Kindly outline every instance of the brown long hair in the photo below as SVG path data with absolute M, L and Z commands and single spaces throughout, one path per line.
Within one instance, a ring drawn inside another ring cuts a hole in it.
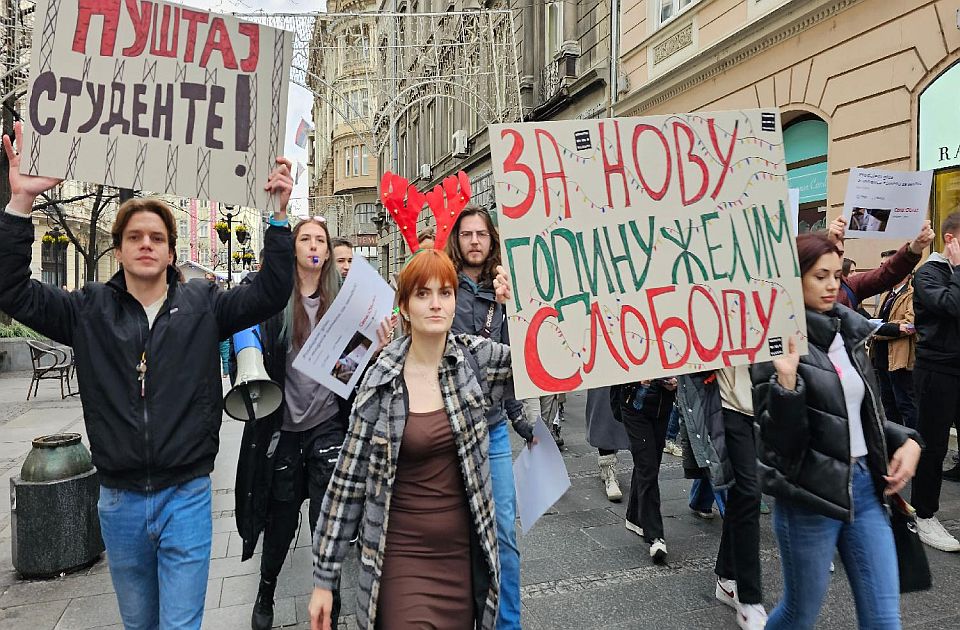
M 464 260 L 460 250 L 459 234 L 463 218 L 471 216 L 481 216 L 491 237 L 491 249 L 483 266 L 479 279 L 479 285 L 491 285 L 496 274 L 496 267 L 501 264 L 499 234 L 488 211 L 473 203 L 466 206 L 454 224 L 445 247 L 446 252 L 458 272 L 462 271 L 464 266 Z
M 309 319 L 301 297 L 301 280 L 295 264 L 294 266 L 293 291 L 283 314 L 283 324 L 279 336 L 282 341 L 287 341 L 289 348 L 301 348 L 312 331 Z M 326 222 L 313 219 L 303 219 L 293 228 L 293 246 L 295 250 L 298 236 L 303 227 L 311 223 L 315 223 L 321 226 L 326 237 L 328 250 L 328 255 L 321 268 L 318 292 L 320 302 L 317 315 L 318 323 L 337 295 L 340 285 L 340 277 L 333 260 L 331 240 Z
M 840 256 L 840 252 L 837 248 L 835 243 L 827 237 L 826 233 L 822 232 L 816 232 L 814 233 L 805 233 L 798 236 L 796 240 L 798 260 L 801 276 L 807 273 L 822 256 L 829 253 L 834 253 Z

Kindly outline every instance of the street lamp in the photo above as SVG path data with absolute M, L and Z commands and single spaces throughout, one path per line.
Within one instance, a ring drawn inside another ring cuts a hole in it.
M 226 211 L 221 210 L 221 214 L 226 220 L 226 226 L 224 230 L 219 222 L 217 228 L 218 236 L 221 242 L 227 245 L 228 250 L 227 255 L 227 261 L 228 275 L 226 283 L 227 290 L 232 287 L 232 265 L 233 261 L 232 252 L 232 234 L 233 230 L 232 223 L 234 218 L 239 216 L 240 212 L 233 212 L 236 206 L 232 205 L 222 204 Z M 241 244 L 245 242 L 249 234 L 245 230 L 241 241 L 240 231 L 238 231 L 237 237 Z

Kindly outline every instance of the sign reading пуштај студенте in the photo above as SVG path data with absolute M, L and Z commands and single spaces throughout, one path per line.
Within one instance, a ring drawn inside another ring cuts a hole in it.
M 498 206 L 502 256 L 514 289 L 508 306 L 516 395 L 522 398 L 769 360 L 785 351 L 789 337 L 797 335 L 800 353 L 806 353 L 804 306 L 789 210 L 782 136 L 776 109 L 629 118 L 494 125 L 489 132 Z
M 24 172 L 236 204 L 270 211 L 275 198 L 262 189 L 284 143 L 292 34 L 281 30 L 171 3 L 151 0 L 136 2 L 61 2 L 37 0 L 24 138 Z

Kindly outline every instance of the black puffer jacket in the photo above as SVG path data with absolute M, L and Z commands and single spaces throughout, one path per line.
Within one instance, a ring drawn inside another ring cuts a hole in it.
M 265 231 L 265 264 L 256 283 L 223 292 L 207 281 L 179 282 L 176 268 L 167 269 L 168 294 L 151 328 L 143 307 L 127 290 L 122 270 L 105 284 L 92 282 L 71 293 L 29 278 L 34 229 L 31 219 L 0 212 L 0 309 L 57 342 L 74 347 L 78 381 L 93 460 L 104 486 L 150 493 L 211 473 L 218 450 L 222 410 L 219 341 L 281 310 L 292 290 L 293 247 L 289 228 L 271 227 Z M 147 370 L 144 383 L 140 383 L 137 366 L 145 356 Z
M 810 354 L 800 357 L 796 390 L 790 392 L 779 385 L 772 362 L 753 366 L 754 404 L 760 430 L 758 470 L 764 492 L 783 500 L 793 501 L 812 511 L 838 520 L 851 521 L 855 515 L 851 505 L 850 439 L 845 400 L 840 379 L 828 355 L 828 349 L 839 330 L 852 362 L 864 379 L 867 389 L 860 415 L 868 451 L 867 460 L 878 494 L 881 498 L 888 461 L 894 452 L 910 438 L 922 443 L 915 431 L 885 420 L 880 402 L 879 387 L 864 348 L 873 328 L 869 321 L 840 304 L 827 314 L 806 310 Z

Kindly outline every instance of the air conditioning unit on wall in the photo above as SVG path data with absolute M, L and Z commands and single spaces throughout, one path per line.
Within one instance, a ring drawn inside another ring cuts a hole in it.
M 432 170 L 430 164 L 421 164 L 420 166 L 419 177 L 422 179 L 427 180 L 431 179 L 432 175 Z
M 452 152 L 452 156 L 458 158 L 463 158 L 469 156 L 469 140 L 466 130 L 460 129 L 453 133 L 452 140 L 453 147 Z

